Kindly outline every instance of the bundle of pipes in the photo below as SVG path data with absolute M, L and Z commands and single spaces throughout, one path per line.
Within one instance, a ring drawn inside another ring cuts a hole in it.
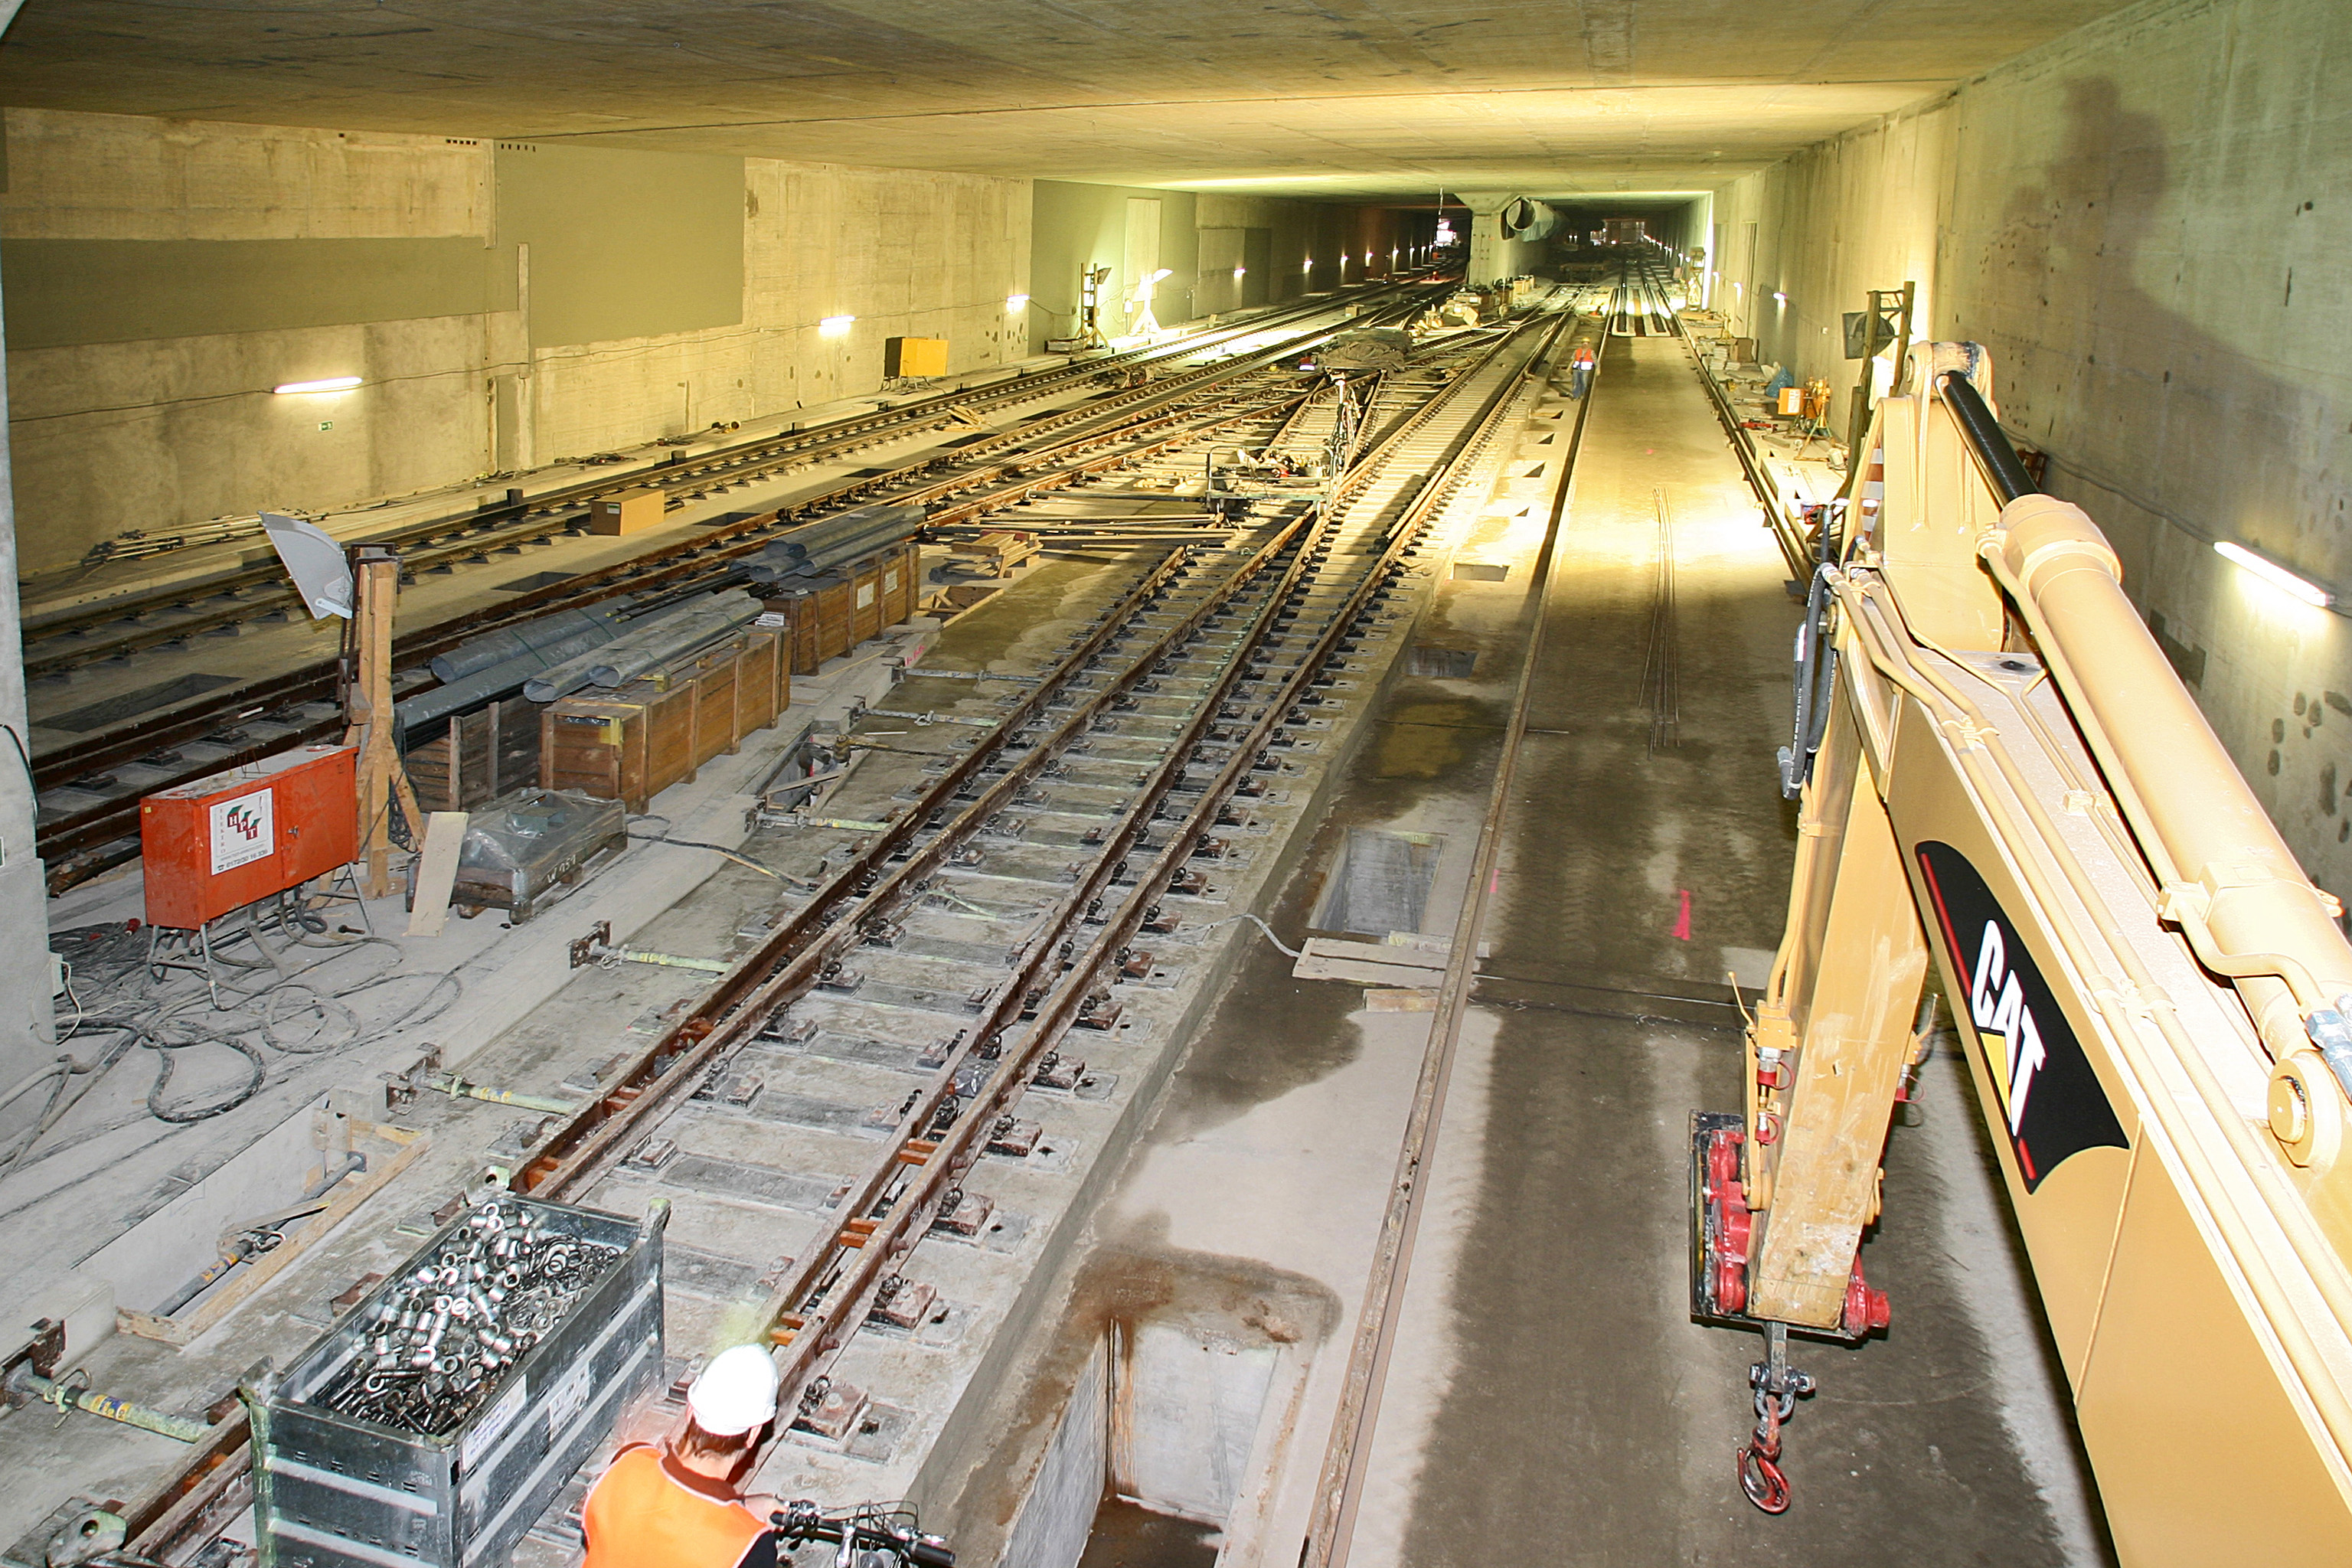
M 812 577 L 911 537 L 924 526 L 927 510 L 918 505 L 876 505 L 852 509 L 795 530 L 767 546 L 749 568 L 752 577 L 772 584 L 794 577 Z
M 429 661 L 435 676 L 448 683 L 498 665 L 524 658 L 591 632 L 610 638 L 626 617 L 626 602 L 561 610 L 516 626 L 497 630 L 467 641 Z M 541 668 L 561 661 L 561 657 L 541 658 Z
M 535 702 L 551 702 L 584 686 L 618 687 L 654 668 L 681 658 L 757 618 L 764 606 L 747 594 L 728 591 L 689 602 L 664 614 L 648 617 L 628 632 L 543 671 L 523 683 L 523 696 Z
M 626 602 L 588 608 L 563 610 L 512 628 L 504 628 L 467 641 L 430 661 L 430 667 L 445 684 L 395 704 L 395 725 L 403 746 L 410 735 L 448 717 L 509 694 L 538 675 L 613 640 L 625 623 Z
M 1075 521 L 1064 521 L 1024 522 L 1019 531 L 1039 537 L 1080 540 L 1119 538 L 1222 538 L 1235 531 L 1235 527 L 1207 520 L 1195 524 L 1171 521 L 1156 525 L 1142 523 L 1096 524 Z M 942 531 L 942 537 L 958 540 L 973 540 L 996 530 L 960 529 Z

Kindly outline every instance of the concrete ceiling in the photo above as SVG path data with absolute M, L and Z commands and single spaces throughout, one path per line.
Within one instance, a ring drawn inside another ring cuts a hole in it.
M 6 104 L 253 122 L 608 143 L 1074 180 L 1351 198 L 1412 196 L 1433 189 L 1591 192 L 1706 189 L 1941 89 L 2116 8 L 2119 0 L 1840 0 L 1803 6 L 1727 0 L 29 0 L 0 48 L 0 100 Z

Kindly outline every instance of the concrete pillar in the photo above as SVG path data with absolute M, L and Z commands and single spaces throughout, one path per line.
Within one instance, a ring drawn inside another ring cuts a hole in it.
M 0 722 L 8 733 L 0 739 L 0 1091 L 13 1087 L 54 1060 L 57 1054 L 50 971 L 45 868 L 36 853 L 36 810 L 29 760 L 26 684 L 23 666 L 13 489 L 9 468 L 5 378 L 0 378 Z M 0 1142 L 37 1118 L 47 1096 L 37 1090 L 0 1110 Z M 5 363 L 5 337 L 0 337 L 0 363 Z
M 1503 235 L 1498 215 L 1516 197 L 1513 192 L 1455 194 L 1470 211 L 1470 247 L 1465 283 L 1475 286 L 1522 274 L 1535 247 Z

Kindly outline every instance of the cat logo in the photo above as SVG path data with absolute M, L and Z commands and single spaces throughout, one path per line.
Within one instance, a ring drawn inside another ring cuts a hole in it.
M 1956 1007 L 1973 1034 L 1999 1101 L 2019 1171 L 2029 1194 L 2063 1161 L 2088 1147 L 2130 1147 L 2097 1076 L 2022 940 L 1972 864 L 1948 845 L 1928 841 L 1916 851 L 1945 952 L 1960 989 Z
M 2032 1009 L 2025 1004 L 2019 975 L 2006 964 L 2007 942 L 1999 919 L 1985 920 L 1968 1004 L 2013 1135 L 2021 1127 L 2036 1074 L 2048 1058 Z

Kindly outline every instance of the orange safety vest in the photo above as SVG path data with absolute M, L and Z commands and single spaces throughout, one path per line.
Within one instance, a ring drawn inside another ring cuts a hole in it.
M 735 1568 L 768 1526 L 738 1502 L 722 1501 L 689 1488 L 666 1471 L 659 1450 L 641 1445 L 625 1448 L 593 1487 L 584 1503 L 583 1522 L 587 1544 L 585 1568 Z

